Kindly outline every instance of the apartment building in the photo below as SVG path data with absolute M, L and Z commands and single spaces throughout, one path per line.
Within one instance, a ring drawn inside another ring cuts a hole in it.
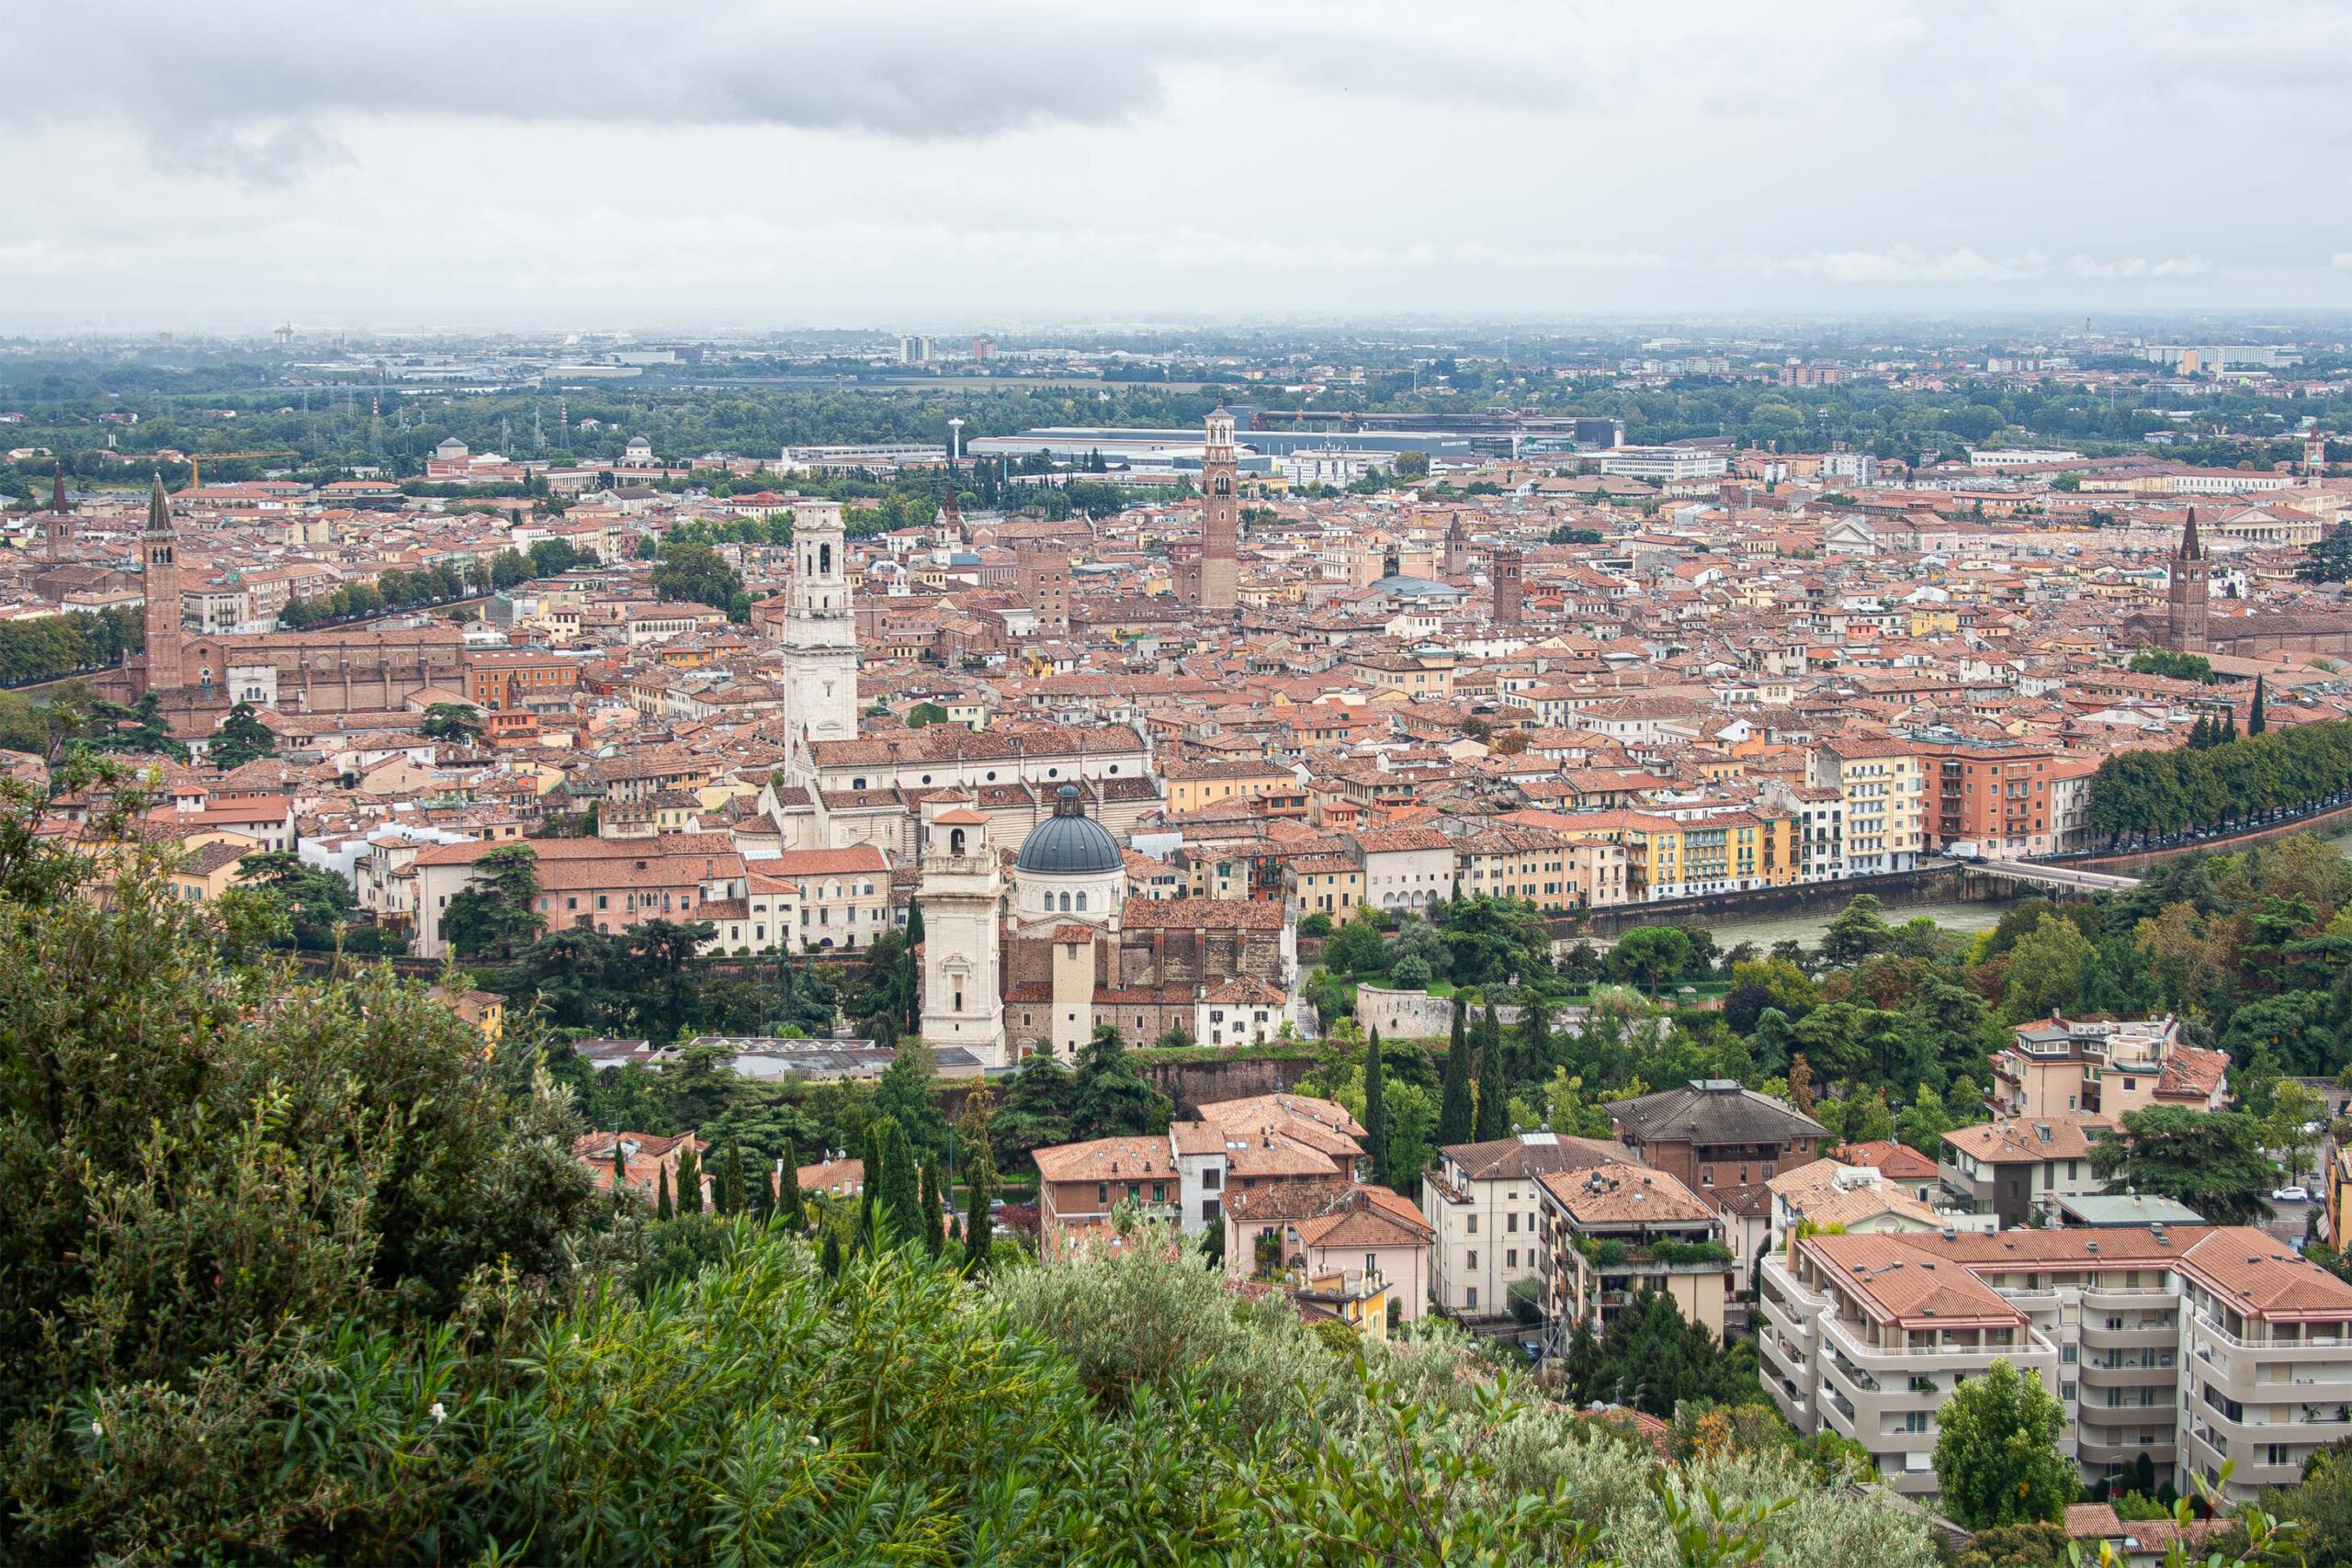
M 1814 1161 L 1827 1138 L 1826 1127 L 1782 1101 L 1748 1089 L 1734 1079 L 1704 1079 L 1640 1098 L 1610 1103 L 1613 1134 L 1633 1159 L 1669 1174 L 1697 1191 L 1766 1184 L 1781 1172 Z
M 1454 1316 L 1468 1318 L 1500 1316 L 1509 1311 L 1511 1289 L 1524 1280 L 1540 1280 L 1542 1272 L 1537 1182 L 1541 1177 L 1623 1162 L 1623 1151 L 1609 1144 L 1543 1131 L 1480 1143 L 1445 1145 L 1422 1177 L 1420 1208 L 1433 1230 L 1430 1290 L 1433 1304 Z
M 1365 1133 L 1342 1107 L 1331 1101 L 1287 1093 L 1204 1104 L 1194 1120 L 1173 1122 L 1166 1133 L 1139 1138 L 1107 1138 L 1038 1149 L 1033 1153 L 1040 1173 L 1041 1236 L 1047 1257 L 1062 1256 L 1065 1247 L 1107 1224 L 1116 1205 L 1128 1201 L 1191 1234 L 1227 1224 L 1229 1198 L 1306 1185 L 1333 1191 L 1353 1181 Z
M 1535 1179 L 1540 1231 L 1544 1314 L 1556 1349 L 1578 1323 L 1600 1333 L 1646 1289 L 1671 1295 L 1687 1321 L 1702 1325 L 1720 1337 L 1724 1327 L 1724 1307 L 1735 1289 L 1736 1261 L 1724 1236 L 1718 1209 L 1673 1176 L 1642 1166 L 1621 1162 L 1584 1169 L 1549 1172 Z
M 2067 1412 L 2061 1447 L 2090 1479 L 2117 1476 L 2143 1454 L 2184 1491 L 2191 1472 L 2217 1485 L 2239 1501 L 2295 1479 L 2312 1451 L 2352 1434 L 2352 1289 L 2256 1228 L 2157 1225 L 1962 1234 L 1805 1236 L 1762 1265 L 1757 1324 L 1764 1386 L 1800 1431 L 1833 1430 L 1863 1445 L 1899 1490 L 1924 1496 L 1939 1490 L 1932 1466 L 1937 1409 L 1957 1384 L 2003 1359 L 2039 1378 Z
M 684 922 L 705 919 L 704 907 L 744 898 L 748 891 L 746 864 L 727 834 L 681 833 L 639 840 L 555 839 L 532 841 L 538 888 L 533 908 L 550 931 L 582 925 L 613 933 L 657 919 Z M 393 899 L 414 912 L 414 950 L 420 957 L 439 958 L 447 951 L 440 922 L 451 897 L 476 880 L 476 864 L 485 853 L 513 845 L 487 839 L 421 847 L 401 874 L 414 880 L 414 893 Z
M 2045 1212 L 2057 1197 L 2096 1194 L 2105 1186 L 2092 1168 L 2091 1150 L 2114 1132 L 2114 1122 L 2107 1117 L 2079 1113 L 2021 1119 L 2000 1115 L 1988 1122 L 1946 1134 L 1939 1149 L 1939 1176 L 1953 1207 L 1976 1215 L 1993 1214 L 2002 1228 L 2023 1226 L 2037 1210 Z
M 2162 1104 L 2211 1111 L 2227 1105 L 2227 1053 L 2189 1046 L 2180 1040 L 2178 1020 L 2168 1016 L 2136 1021 L 2050 1017 L 2018 1026 L 2008 1045 L 1994 1056 L 1991 1101 L 1996 1111 L 2015 1118 L 2060 1117 L 2081 1112 L 2119 1120 L 2130 1111 Z
M 2052 769 L 2057 758 L 2050 749 L 1954 739 L 1924 741 L 1917 748 L 1931 797 L 1927 817 L 1928 849 L 1939 850 L 1958 840 L 1974 840 L 1990 855 L 2009 858 L 2055 853 L 2058 840 L 2057 819 L 2052 807 Z
M 1922 761 L 1912 741 L 1837 739 L 1818 743 L 1808 751 L 1808 783 L 1818 788 L 1836 788 L 1841 795 L 1846 858 L 1849 875 L 1912 869 L 1926 849 L 1928 798 Z

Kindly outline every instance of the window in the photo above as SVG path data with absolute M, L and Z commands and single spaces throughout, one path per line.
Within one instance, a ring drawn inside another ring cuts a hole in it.
M 1097 1202 L 1107 1207 L 1109 1203 L 1109 1184 L 1105 1182 L 1098 1182 Z
M 1476 1235 L 1478 1232 L 1478 1215 L 1474 1213 L 1467 1215 L 1467 1233 Z
M 1465 1310 L 1476 1311 L 1478 1306 L 1478 1292 L 1476 1287 L 1471 1286 L 1466 1289 Z
M 1516 1269 L 1519 1265 L 1519 1253 L 1517 1249 L 1508 1249 L 1506 1255 L 1506 1268 Z
M 1520 1228 L 1520 1215 L 1516 1213 L 1507 1213 L 1507 1232 L 1517 1233 Z
M 1209 1168 L 1202 1173 L 1202 1185 L 1205 1190 L 1216 1190 L 1221 1188 L 1223 1171 L 1216 1168 Z
M 1467 1252 L 1466 1257 L 1466 1267 L 1475 1270 L 1478 1266 L 1478 1254 L 1475 1249 Z

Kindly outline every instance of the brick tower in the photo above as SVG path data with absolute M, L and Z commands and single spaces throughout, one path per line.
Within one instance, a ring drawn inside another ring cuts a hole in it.
M 143 619 L 144 645 L 141 692 L 174 693 L 184 685 L 181 640 L 182 611 L 175 536 L 163 481 L 159 472 L 153 482 L 146 526 L 140 542 L 143 569 Z
M 1497 548 L 1492 558 L 1493 621 L 1497 626 L 1516 627 L 1523 622 L 1523 558 L 1518 547 L 1505 547 Z
M 2193 507 L 2188 512 L 2181 540 L 2170 562 L 2167 592 L 2166 646 L 2175 652 L 2203 653 L 2210 650 L 2208 611 L 2209 564 L 2199 537 Z
M 1237 491 L 1238 466 L 1233 416 L 1220 407 L 1207 417 L 1203 458 L 1203 534 L 1197 581 L 1197 608 L 1216 615 L 1231 615 L 1237 603 L 1238 522 Z

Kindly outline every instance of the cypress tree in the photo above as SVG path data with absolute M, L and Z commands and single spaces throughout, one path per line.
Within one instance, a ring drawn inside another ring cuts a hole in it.
M 2224 715 L 2217 744 L 2223 744 L 2233 742 L 2239 739 L 2233 710 Z
M 657 1193 L 656 1214 L 659 1219 L 665 1221 L 671 1220 L 673 1215 L 667 1168 L 662 1167 L 657 1168 Z
M 1456 995 L 1451 1043 L 1443 1066 L 1438 1135 L 1440 1145 L 1468 1143 L 1475 1135 L 1475 1110 L 1472 1090 L 1472 1056 L 1465 1026 L 1465 1006 L 1460 994 Z
M 2246 730 L 2247 738 L 2263 734 L 2267 729 L 2265 679 L 2258 673 Z
M 837 1279 L 842 1271 L 842 1258 L 839 1229 L 828 1224 L 824 1229 L 820 1253 L 820 1269 L 827 1279 Z
M 764 1158 L 756 1160 L 747 1168 L 745 1179 L 750 1188 L 749 1209 L 752 1215 L 764 1223 L 773 1217 L 775 1197 L 768 1163 Z
M 1552 1046 L 1548 999 L 1531 989 L 1523 993 L 1522 1049 L 1521 1077 L 1538 1081 L 1547 1076 L 1551 1066 Z
M 1374 1183 L 1392 1186 L 1385 1097 L 1385 1069 L 1380 1037 L 1376 1029 L 1370 1031 L 1365 1050 L 1363 1075 L 1363 1123 L 1367 1132 L 1366 1152 L 1372 1169 Z
M 919 902 L 910 903 L 902 952 L 900 985 L 904 1012 L 904 1029 L 910 1033 L 919 1031 L 921 1023 L 922 1001 L 920 992 L 920 974 L 917 949 L 924 942 L 924 923 Z
M 2187 741 L 2188 749 L 2199 750 L 2209 748 L 2212 742 L 2212 732 L 2210 716 L 2200 714 L 2193 725 Z
M 861 1249 L 871 1250 L 876 1245 L 877 1219 L 887 1166 L 887 1153 L 881 1143 L 879 1120 L 866 1129 L 862 1161 L 862 1187 L 859 1199 L 856 1243 Z
M 881 1119 L 887 1151 L 888 1172 L 883 1205 L 890 1245 L 901 1245 L 920 1238 L 922 1223 L 920 1177 L 910 1143 L 895 1118 L 887 1116 Z
M 793 1235 L 805 1235 L 805 1201 L 797 1180 L 796 1150 L 788 1139 L 782 1146 L 777 1183 L 776 1210 L 783 1224 Z
M 678 1178 L 676 1189 L 676 1205 L 681 1214 L 699 1214 L 704 1211 L 700 1163 L 690 1139 L 682 1151 L 678 1168 Z
M 942 1209 L 943 1204 L 936 1163 L 933 1162 L 923 1167 L 921 1200 L 923 1211 L 922 1235 L 926 1254 L 934 1260 L 941 1256 L 944 1245 Z
M 746 1200 L 746 1186 L 743 1177 L 743 1163 L 739 1139 L 731 1134 L 727 1141 L 721 1161 L 718 1182 L 722 1195 L 719 1206 L 723 1213 L 732 1215 L 743 1213 Z
M 1482 1143 L 1508 1137 L 1510 1134 L 1508 1082 L 1503 1059 L 1501 1029 L 1494 1005 L 1489 1002 L 1481 1021 L 1475 1140 Z
M 967 1168 L 967 1201 L 965 1229 L 964 1272 L 969 1278 L 984 1278 L 989 1264 L 992 1228 L 989 1209 L 992 1172 L 985 1156 L 972 1162 Z

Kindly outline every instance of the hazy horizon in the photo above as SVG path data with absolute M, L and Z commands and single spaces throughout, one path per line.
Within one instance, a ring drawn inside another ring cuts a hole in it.
M 1427 11 L 1396 5 L 1088 6 L 1024 0 L 988 8 L 888 2 L 844 10 L 725 0 L 667 15 L 594 0 L 322 11 L 274 0 L 91 8 L 16 0 L 17 197 L 0 218 L 0 330 L 83 331 L 101 318 L 198 328 L 594 322 L 965 321 L 978 317 L 1675 317 L 1759 313 L 2327 311 L 2352 309 L 2352 230 L 2325 195 L 2345 132 L 2333 107 L 2352 61 L 2352 15 L 2325 6 L 1671 6 L 1634 12 L 1509 4 Z

